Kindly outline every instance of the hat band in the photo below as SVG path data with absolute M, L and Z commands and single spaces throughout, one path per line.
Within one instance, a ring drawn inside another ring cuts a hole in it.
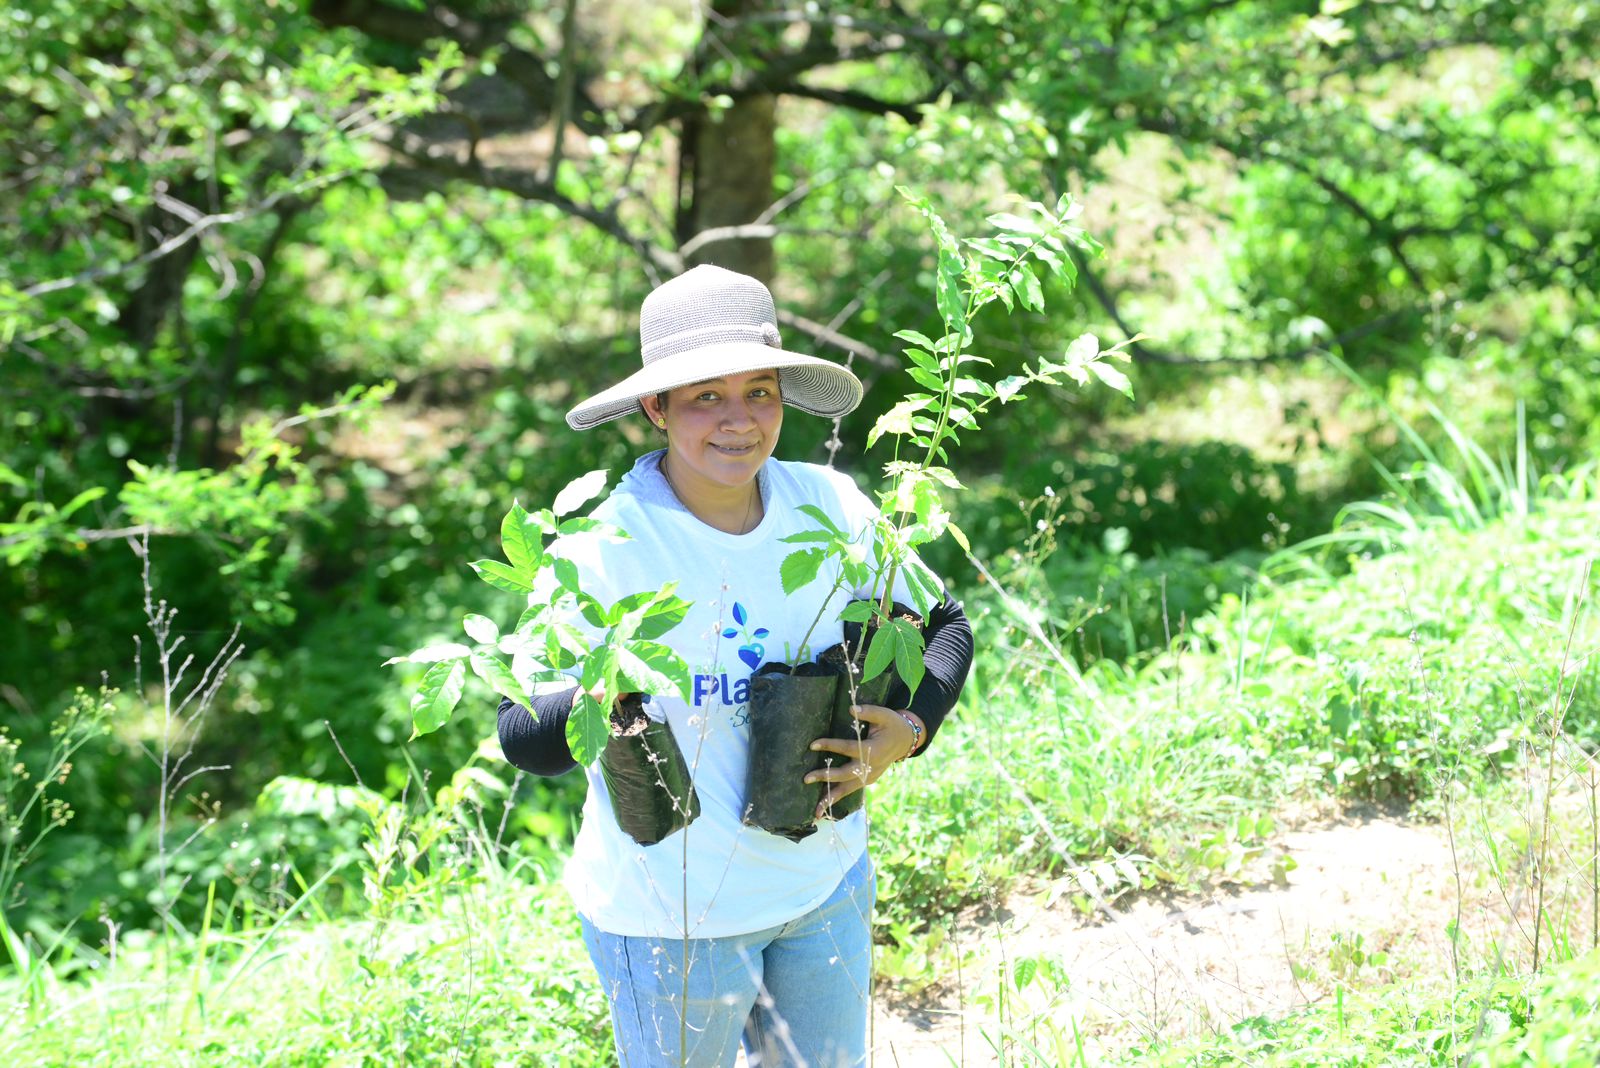
M 780 336 L 777 326 L 769 321 L 756 324 L 720 324 L 700 329 L 681 331 L 650 341 L 642 346 L 642 363 L 648 364 L 662 358 L 698 348 L 731 343 L 752 343 L 775 348 L 780 347 Z

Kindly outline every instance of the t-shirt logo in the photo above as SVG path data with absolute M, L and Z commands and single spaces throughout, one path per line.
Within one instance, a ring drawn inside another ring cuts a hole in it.
M 742 603 L 735 602 L 732 609 L 732 615 L 738 626 L 725 628 L 721 635 L 726 638 L 741 638 L 744 643 L 738 649 L 738 657 L 753 670 L 759 667 L 763 660 L 765 649 L 760 640 L 766 638 L 770 633 L 767 628 L 759 628 L 750 629 L 748 615 Z

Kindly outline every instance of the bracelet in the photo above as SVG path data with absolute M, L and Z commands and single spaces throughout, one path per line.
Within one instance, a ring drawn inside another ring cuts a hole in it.
M 913 746 L 901 759 L 905 759 L 914 754 L 921 748 L 924 730 L 921 724 L 905 710 L 896 710 L 896 714 L 900 716 L 912 729 L 914 736 Z

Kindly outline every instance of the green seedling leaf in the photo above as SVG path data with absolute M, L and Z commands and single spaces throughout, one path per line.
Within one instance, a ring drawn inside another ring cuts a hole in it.
M 548 604 L 532 603 L 526 608 L 519 617 L 512 633 L 520 634 L 532 627 L 548 608 Z
M 478 651 L 473 653 L 469 661 L 474 673 L 495 692 L 525 706 L 529 703 L 527 693 L 504 662 L 494 655 Z
M 563 536 L 569 536 L 584 533 L 596 533 L 616 541 L 627 541 L 632 539 L 623 529 L 613 524 L 587 517 L 572 517 L 562 521 L 556 528 L 556 532 Z
M 605 610 L 598 600 L 588 593 L 580 591 L 574 595 L 583 617 L 589 624 L 597 629 L 602 629 L 610 624 Z
M 531 584 L 509 565 L 500 561 L 486 559 L 472 562 L 470 565 L 482 580 L 495 588 L 514 593 L 527 593 L 532 591 Z
M 570 713 L 566 725 L 565 736 L 575 761 L 581 766 L 587 766 L 597 759 L 605 746 L 609 733 L 608 712 L 586 691 L 582 691 L 577 704 Z
M 667 646 L 654 642 L 634 641 L 616 651 L 619 676 L 627 689 L 654 694 L 674 693 L 688 700 L 689 674 L 687 664 Z
M 543 508 L 536 511 L 525 514 L 524 524 L 542 536 L 557 533 L 557 526 L 556 517 L 550 509 Z
M 441 643 L 420 648 L 408 654 L 391 658 L 385 662 L 383 666 L 390 666 L 402 663 L 432 664 L 448 660 L 458 660 L 469 655 L 471 651 L 468 646 L 458 643 Z
M 491 619 L 480 614 L 468 613 L 462 620 L 463 628 L 469 637 L 482 644 L 493 644 L 499 639 L 500 633 L 498 625 Z
M 840 613 L 840 619 L 849 622 L 866 623 L 872 618 L 876 606 L 870 601 L 863 600 L 851 602 Z
M 667 596 L 653 603 L 647 610 L 636 632 L 637 636 L 642 639 L 652 639 L 659 638 L 673 629 L 684 619 L 688 611 L 693 606 L 690 602 L 674 596 Z
M 925 604 L 930 605 L 943 599 L 944 594 L 941 584 L 936 576 L 919 557 L 911 556 L 906 559 L 905 575 L 915 597 L 920 592 L 925 600 Z M 919 604 L 918 609 L 925 617 L 927 613 L 924 604 Z
M 540 539 L 535 535 L 531 535 L 528 523 L 528 513 L 521 507 L 519 502 L 515 502 L 503 519 L 501 526 L 501 549 L 510 565 L 520 572 L 527 573 L 534 571 L 541 549 Z
M 937 372 L 930 371 L 918 366 L 907 367 L 907 374 L 918 384 L 928 389 L 939 390 L 944 389 L 944 381 Z
M 974 238 L 965 240 L 966 245 L 986 257 L 999 262 L 1003 265 L 1008 265 L 1015 259 L 1015 254 L 1009 244 L 1002 240 L 991 238 Z
M 892 620 L 888 626 L 897 636 L 893 650 L 894 663 L 901 678 L 905 683 L 910 694 L 914 696 L 925 674 L 925 666 L 923 658 L 924 644 L 922 635 L 912 624 L 904 620 Z
M 910 433 L 913 427 L 913 420 L 916 413 L 928 407 L 929 401 L 907 398 L 897 403 L 880 417 L 868 435 L 867 448 L 871 448 L 883 434 L 901 435 Z
M 808 543 L 832 543 L 838 540 L 836 535 L 827 531 L 817 530 L 808 530 L 789 535 L 779 539 L 785 543 L 795 544 Z
M 449 720 L 463 693 L 466 665 L 461 659 L 436 663 L 424 676 L 416 693 L 412 696 L 410 707 L 413 723 L 412 739 L 436 730 Z
M 546 630 L 544 647 L 545 659 L 549 666 L 558 669 L 567 669 L 575 666 L 589 654 L 594 644 L 589 636 L 571 624 L 555 623 Z
M 798 505 L 799 511 L 815 520 L 824 528 L 838 536 L 842 540 L 848 540 L 846 535 L 835 523 L 828 514 L 818 507 L 810 504 Z
M 537 650 L 526 644 L 512 653 L 511 670 L 513 676 L 523 688 L 530 691 L 535 682 L 566 677 L 554 670 L 535 654 Z
M 1042 235 L 1045 231 L 1038 221 L 1010 213 L 997 213 L 987 217 L 987 222 L 996 229 L 1032 236 Z
M 785 558 L 780 567 L 780 578 L 785 593 L 791 595 L 813 581 L 817 576 L 826 555 L 821 549 L 795 551 Z
M 928 352 L 917 348 L 908 348 L 903 351 L 910 361 L 917 366 L 935 374 L 940 373 L 941 365 L 939 359 Z
M 558 494 L 550 510 L 558 517 L 570 514 L 603 491 L 606 484 L 608 473 L 607 469 L 597 469 L 569 482 Z
M 1043 310 L 1044 303 L 1042 284 L 1032 269 L 1024 264 L 1018 264 L 1008 277 L 1008 281 L 1019 302 L 1027 309 L 1038 312 Z
M 868 681 L 883 673 L 896 658 L 896 644 L 898 640 L 898 631 L 892 626 L 883 626 L 878 629 L 871 642 L 863 669 L 862 682 Z
M 959 333 L 965 337 L 967 329 L 965 299 L 961 284 L 964 271 L 964 263 L 955 249 L 941 245 L 937 265 L 936 303 L 940 314 L 950 332 Z
M 893 336 L 896 338 L 930 351 L 936 348 L 936 344 L 924 334 L 912 329 L 904 329 L 896 332 Z

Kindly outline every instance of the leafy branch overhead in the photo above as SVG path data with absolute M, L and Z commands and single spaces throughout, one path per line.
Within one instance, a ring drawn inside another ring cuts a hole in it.
M 483 559 L 470 564 L 479 577 L 494 588 L 526 597 L 526 607 L 509 632 L 484 615 L 469 612 L 461 623 L 472 644 L 448 642 L 425 646 L 385 664 L 428 664 L 411 700 L 413 738 L 439 729 L 448 722 L 463 696 L 469 671 L 492 691 L 526 706 L 537 683 L 577 681 L 579 696 L 567 723 L 567 741 L 576 762 L 585 765 L 598 756 L 610 732 L 609 713 L 595 695 L 678 693 L 688 699 L 689 666 L 660 638 L 682 621 L 690 604 L 674 595 L 675 582 L 604 605 L 583 588 L 577 565 L 557 552 L 556 539 L 585 537 L 628 538 L 625 532 L 607 523 L 571 514 L 605 490 L 607 472 L 597 469 L 567 484 L 549 508 L 528 512 L 515 502 L 500 524 L 503 560 Z M 579 615 L 589 630 L 569 621 Z

